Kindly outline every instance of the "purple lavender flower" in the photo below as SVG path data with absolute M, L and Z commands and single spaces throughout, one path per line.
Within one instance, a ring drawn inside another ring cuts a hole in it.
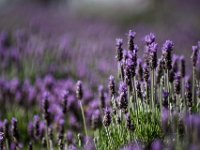
M 123 50 L 122 46 L 123 44 L 123 40 L 121 39 L 116 39 L 116 46 L 117 56 L 116 56 L 118 61 L 120 62 L 122 60 L 123 56 Z
M 162 50 L 165 51 L 172 51 L 174 46 L 174 43 L 172 41 L 168 40 L 166 40 L 166 41 L 163 45 L 163 46 Z
M 181 72 L 181 77 L 184 78 L 186 73 L 185 59 L 184 56 L 182 56 L 180 57 L 181 65 L 181 70 L 180 68 Z
M 151 43 L 149 46 L 149 54 L 150 56 L 149 55 L 151 69 L 156 69 L 157 65 L 157 43 Z
M 133 132 L 135 129 L 135 127 L 131 119 L 131 117 L 128 113 L 126 121 L 127 123 L 127 127 L 129 131 Z
M 8 138 L 9 136 L 9 123 L 7 119 L 5 119 L 3 123 L 4 124 L 3 131 L 5 135 L 5 138 Z
M 163 76 L 164 72 L 164 61 L 162 56 L 158 61 L 158 67 L 156 69 L 157 81 L 156 79 L 157 84 L 160 84 L 161 77 Z
M 92 129 L 97 129 L 101 124 L 101 115 L 99 110 L 95 110 L 92 115 L 91 122 Z
M 73 132 L 69 131 L 66 133 L 66 139 L 68 144 L 72 144 L 74 139 L 74 137 Z
M 45 121 L 40 121 L 39 129 L 40 133 L 40 139 L 42 139 L 43 138 L 45 134 L 45 130 L 47 125 L 46 125 Z
M 105 113 L 103 120 L 103 124 L 105 127 L 109 127 L 111 123 L 112 119 L 110 111 L 107 109 L 106 108 Z
M 101 108 L 105 108 L 106 105 L 105 100 L 106 99 L 105 96 L 104 90 L 102 85 L 100 85 L 98 89 L 99 93 L 100 105 L 101 103 Z
M 179 57 L 177 55 L 173 55 L 172 62 L 172 70 L 176 73 L 177 73 L 179 69 L 178 64 Z
M 185 94 L 186 102 L 190 108 L 191 106 L 192 108 L 192 85 L 191 81 L 189 77 L 186 78 L 185 87 Z
M 36 115 L 34 116 L 34 120 L 33 124 L 35 133 L 34 134 L 36 138 L 39 137 L 40 131 L 39 132 L 39 127 L 40 119 L 38 115 Z
M 115 85 L 116 87 L 115 82 L 114 76 L 111 75 L 109 78 L 108 86 L 109 92 L 111 96 L 111 97 L 115 95 L 116 91 L 115 90 Z
M 83 91 L 82 82 L 80 81 L 78 81 L 76 85 L 76 95 L 78 100 L 81 100 L 83 97 Z
M 68 98 L 69 92 L 68 91 L 64 91 L 63 96 L 63 113 L 66 114 L 68 105 Z
M 31 120 L 31 122 L 29 122 L 28 127 L 28 133 L 30 137 L 30 138 L 34 140 L 35 139 L 34 132 L 34 124 Z
M 181 91 L 181 74 L 180 73 L 176 73 L 175 76 L 174 85 L 174 89 L 175 93 L 179 95 Z
M 150 35 L 146 35 L 144 39 L 147 45 L 151 44 L 151 43 L 155 42 L 155 34 L 153 33 L 148 34 Z
M 154 140 L 151 146 L 151 150 L 162 150 L 163 148 L 163 146 L 161 140 Z
M 198 51 L 198 46 L 192 46 L 192 50 L 193 52 L 191 57 L 192 59 L 192 63 L 194 67 L 195 67 L 197 63 Z
M 198 47 L 200 50 L 200 41 L 198 41 Z
M 165 108 L 163 108 L 161 116 L 162 126 L 163 130 L 166 132 L 167 131 L 169 116 L 169 110 Z
M 165 63 L 165 69 L 171 70 L 172 66 L 172 60 L 171 53 L 173 49 L 174 45 L 172 41 L 168 40 L 163 44 L 162 50 L 163 52 L 162 51 Z
M 33 147 L 32 142 L 29 142 L 28 150 L 33 150 Z
M 143 73 L 142 60 L 140 59 L 138 59 L 138 65 L 137 72 L 137 76 L 140 81 L 143 81 Z
M 18 128 L 18 123 L 16 118 L 12 118 L 12 123 L 11 132 L 13 137 L 15 141 L 18 141 L 19 137 Z
M 48 126 L 50 125 L 50 117 L 49 106 L 50 108 L 49 99 L 49 95 L 50 94 L 46 93 L 45 94 L 43 102 L 43 105 L 44 117 L 46 121 Z
M 131 30 L 129 30 L 128 39 L 128 47 L 130 48 L 127 48 L 131 51 L 135 50 L 134 49 L 134 40 L 136 33 Z
M 4 150 L 3 149 L 4 137 L 4 133 L 2 132 L 0 132 L 0 149 Z
M 168 109 L 168 104 L 169 106 L 168 102 L 169 92 L 165 91 L 163 91 L 162 95 L 163 93 L 163 107 L 167 109 Z
M 124 111 L 126 111 L 128 107 L 128 101 L 127 94 L 122 92 L 121 94 L 120 92 L 119 101 L 119 108 L 123 110 Z
M 131 90 L 132 88 L 131 89 L 132 86 L 131 82 L 132 74 L 132 68 L 133 66 L 134 68 L 133 63 L 131 60 L 127 60 L 125 65 L 124 66 L 124 70 L 125 76 L 124 76 L 126 84 L 130 87 Z
M 123 82 L 120 82 L 119 89 L 119 93 L 126 93 L 127 95 L 128 89 L 127 84 Z
M 148 64 L 144 64 L 143 66 L 144 78 L 146 82 L 148 82 L 150 74 L 149 71 L 149 69 L 147 65 Z

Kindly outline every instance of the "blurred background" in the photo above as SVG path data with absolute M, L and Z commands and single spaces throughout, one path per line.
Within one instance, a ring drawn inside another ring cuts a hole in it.
M 20 61 L 23 61 L 21 68 L 23 72 L 22 78 L 36 78 L 36 76 L 41 76 L 47 73 L 54 73 L 59 77 L 72 76 L 76 79 L 84 79 L 91 83 L 100 82 L 104 82 L 108 75 L 116 73 L 115 60 L 115 38 L 120 37 L 124 39 L 126 44 L 127 34 L 128 30 L 131 29 L 137 32 L 136 42 L 139 46 L 139 54 L 142 55 L 143 51 L 143 39 L 146 34 L 153 32 L 156 34 L 160 49 L 165 40 L 170 39 L 174 41 L 175 45 L 175 50 L 177 54 L 184 54 L 186 58 L 190 58 L 191 50 L 191 46 L 195 44 L 200 38 L 200 1 L 198 0 L 135 0 L 79 0 L 0 0 L 0 29 L 3 34 L 12 37 L 15 35 L 24 37 L 26 41 L 22 50 L 18 46 L 18 51 L 23 51 L 21 52 Z M 17 74 L 15 71 L 9 72 L 9 77 L 5 70 L 1 73 L 8 78 L 11 78 Z

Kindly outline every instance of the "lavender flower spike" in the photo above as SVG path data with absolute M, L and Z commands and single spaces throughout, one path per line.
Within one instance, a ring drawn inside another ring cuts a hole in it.
M 78 100 L 81 100 L 83 98 L 83 94 L 82 81 L 78 81 L 76 85 L 76 95 Z
M 123 50 L 122 46 L 123 44 L 123 40 L 121 39 L 116 39 L 116 50 L 117 56 L 116 57 L 119 62 L 122 60 L 123 56 Z
M 144 40 L 146 43 L 148 45 L 154 42 L 155 42 L 155 34 L 154 33 L 150 33 L 150 34 L 145 36 Z
M 193 66 L 195 67 L 197 63 L 198 51 L 198 46 L 192 46 L 192 50 L 193 52 L 191 57 L 192 59 Z
M 131 30 L 129 30 L 128 39 L 128 47 L 130 48 L 127 48 L 131 51 L 133 51 L 135 46 L 134 45 L 134 40 L 136 33 Z
M 171 53 L 173 49 L 174 45 L 172 41 L 168 40 L 163 44 L 162 51 L 163 51 L 163 55 L 165 64 L 165 69 L 171 70 L 172 66 L 172 58 Z
M 114 76 L 111 75 L 109 78 L 108 88 L 111 96 L 114 96 L 116 92 L 115 89 L 115 81 Z
M 111 115 L 110 111 L 107 109 L 105 111 L 105 115 L 103 119 L 103 125 L 106 127 L 110 126 L 112 118 Z

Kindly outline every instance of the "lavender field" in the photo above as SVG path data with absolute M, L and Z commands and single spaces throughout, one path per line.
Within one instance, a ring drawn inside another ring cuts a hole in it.
M 104 1 L 82 0 L 21 0 L 11 1 L 1 0 L 0 5 L 0 129 L 0 150 L 113 150 L 200 150 L 200 1 L 196 0 L 186 1 L 188 0 L 160 0 L 128 0 L 122 1 L 118 0 Z

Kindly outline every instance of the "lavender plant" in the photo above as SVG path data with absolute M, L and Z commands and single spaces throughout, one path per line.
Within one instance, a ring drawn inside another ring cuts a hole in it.
M 13 149 L 45 149 L 49 150 L 58 149 L 62 150 L 69 149 L 150 149 L 154 150 L 161 149 L 199 149 L 200 131 L 199 127 L 200 125 L 200 91 L 199 64 L 200 56 L 199 52 L 200 48 L 199 43 L 192 47 L 192 75 L 187 76 L 186 67 L 186 61 L 184 56 L 173 55 L 174 43 L 168 39 L 163 45 L 161 49 L 156 41 L 155 34 L 151 33 L 145 36 L 144 51 L 144 56 L 140 57 L 139 52 L 141 51 L 135 41 L 136 33 L 130 30 L 128 34 L 127 48 L 122 39 L 116 39 L 116 58 L 118 74 L 115 76 L 111 75 L 108 80 L 107 86 L 100 85 L 90 88 L 85 85 L 83 86 L 81 81 L 75 82 L 72 78 L 62 79 L 58 79 L 49 73 L 43 77 L 37 77 L 35 81 L 15 79 L 9 80 L 4 78 L 0 78 L 0 106 L 1 110 L 0 133 L 0 147 L 2 150 Z M 10 46 L 9 35 L 5 35 L 0 45 L 5 48 Z M 7 62 L 5 58 L 10 59 L 10 55 L 4 55 L 2 62 Z M 18 68 L 24 63 L 20 62 Z

